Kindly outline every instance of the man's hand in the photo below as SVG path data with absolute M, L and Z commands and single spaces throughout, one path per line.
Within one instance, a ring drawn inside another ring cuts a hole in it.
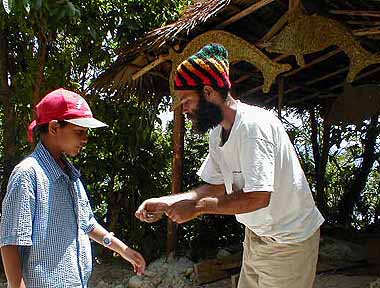
M 140 205 L 138 209 L 135 213 L 135 216 L 141 221 L 143 221 L 148 223 L 152 223 L 157 221 L 161 219 L 164 213 L 165 214 L 169 207 L 169 205 L 162 199 L 164 198 L 152 198 L 146 200 Z
M 197 201 L 193 200 L 182 200 L 172 205 L 168 208 L 166 213 L 169 218 L 174 222 L 179 223 L 179 224 L 184 223 L 193 219 L 202 214 L 196 205 Z

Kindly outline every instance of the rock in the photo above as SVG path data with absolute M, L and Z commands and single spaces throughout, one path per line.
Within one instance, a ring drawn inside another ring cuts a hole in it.
M 230 255 L 231 255 L 231 252 L 230 252 L 225 249 L 220 249 L 217 253 L 216 257 L 217 259 L 221 259 Z
M 369 288 L 380 288 L 380 278 L 376 279 L 375 281 L 371 282 Z
M 147 268 L 144 276 L 135 276 L 131 277 L 128 283 L 128 288 L 165 288 L 169 287 L 184 288 L 190 288 L 194 287 L 191 280 L 189 276 L 189 272 L 192 273 L 193 262 L 186 258 L 183 257 L 178 259 L 171 259 L 161 258 L 151 263 Z
M 365 255 L 365 248 L 357 244 L 342 240 L 338 240 L 333 238 L 327 237 L 322 237 L 320 244 L 320 248 L 319 255 L 323 258 L 330 258 L 336 260 L 352 262 L 356 262 L 360 261 L 365 260 L 366 256 Z

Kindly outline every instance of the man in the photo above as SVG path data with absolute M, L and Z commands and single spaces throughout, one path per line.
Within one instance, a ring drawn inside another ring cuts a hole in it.
M 174 222 L 183 223 L 203 214 L 217 214 L 236 215 L 236 219 L 246 227 L 245 234 L 243 259 L 238 288 L 251 288 L 311 288 L 314 282 L 319 244 L 319 228 L 324 220 L 314 203 L 306 178 L 287 134 L 280 121 L 271 113 L 258 107 L 246 105 L 232 98 L 229 93 L 230 88 L 228 54 L 223 45 L 211 44 L 204 47 L 179 65 L 175 78 L 176 106 L 182 105 L 183 111 L 191 120 L 195 129 L 202 133 L 212 128 L 209 138 L 209 153 L 197 174 L 207 183 L 189 192 L 146 200 L 139 208 L 135 215 L 142 221 L 150 222 L 157 221 L 165 212 Z

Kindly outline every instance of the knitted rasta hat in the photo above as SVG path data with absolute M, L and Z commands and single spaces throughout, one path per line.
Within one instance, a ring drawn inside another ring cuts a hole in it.
M 229 78 L 229 71 L 228 52 L 222 45 L 213 43 L 215 44 L 209 44 L 205 46 L 195 54 L 191 56 L 180 64 L 177 69 L 174 82 L 174 86 L 176 90 L 196 90 L 201 89 L 204 85 L 208 85 L 216 89 L 229 89 L 231 85 Z

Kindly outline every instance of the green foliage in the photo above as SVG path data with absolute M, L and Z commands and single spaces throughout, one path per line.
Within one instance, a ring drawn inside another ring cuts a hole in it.
M 161 241 L 147 242 L 143 239 L 150 238 L 165 239 L 165 230 L 163 226 L 142 224 L 133 216 L 139 204 L 147 198 L 160 196 L 170 191 L 171 155 L 170 136 L 153 124 L 157 122 L 157 112 L 147 107 L 140 107 L 135 101 L 119 99 L 112 97 L 101 99 L 94 99 L 92 105 L 95 114 L 103 121 L 109 124 L 109 128 L 93 130 L 85 150 L 75 162 L 82 168 L 82 173 L 87 189 L 91 194 L 92 204 L 95 209 L 96 219 L 109 228 L 112 209 L 119 210 L 117 217 L 117 227 L 112 227 L 117 234 L 138 249 L 149 253 L 147 257 L 152 257 L 164 248 L 165 243 Z
M 324 215 L 328 223 L 337 225 L 342 201 L 344 195 L 349 191 L 355 178 L 362 165 L 364 148 L 364 140 L 368 132 L 368 124 L 367 120 L 360 125 L 337 126 L 333 126 L 331 132 L 329 155 L 325 177 L 325 187 L 327 199 L 328 215 Z M 285 122 L 285 126 L 300 158 L 304 170 L 313 191 L 315 191 L 315 163 L 311 143 L 311 131 L 309 123 L 309 115 L 304 113 L 297 113 L 297 111 L 289 109 Z M 376 161 L 371 171 L 366 185 L 364 189 L 360 194 L 358 204 L 355 206 L 351 223 L 352 228 L 359 229 L 363 229 L 375 223 L 379 224 L 380 208 L 380 204 L 379 187 L 380 179 L 378 171 L 380 162 Z M 319 145 L 321 141 L 322 128 L 320 127 L 318 133 Z M 379 142 L 375 148 L 375 153 L 379 154 Z M 319 119 L 322 124 L 324 119 Z

